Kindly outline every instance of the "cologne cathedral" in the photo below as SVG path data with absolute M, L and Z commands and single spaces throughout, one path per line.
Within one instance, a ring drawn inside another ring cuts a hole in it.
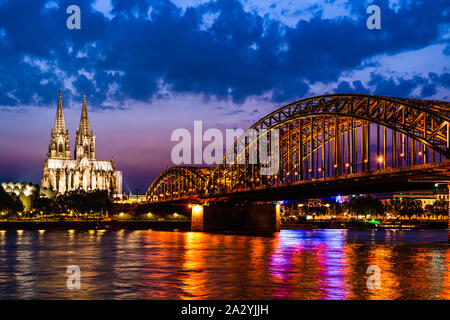
M 70 154 L 69 133 L 65 125 L 61 95 L 59 91 L 59 97 L 54 128 L 52 129 L 50 143 L 44 165 L 43 178 L 41 182 L 42 187 L 50 189 L 59 194 L 77 190 L 91 191 L 98 190 L 106 190 L 113 194 L 122 194 L 122 172 L 116 171 L 114 160 L 108 161 L 100 161 L 95 159 L 95 137 L 90 128 L 85 93 L 83 99 L 81 118 L 79 128 L 76 133 L 76 138 L 74 154 L 74 159 L 71 159 Z

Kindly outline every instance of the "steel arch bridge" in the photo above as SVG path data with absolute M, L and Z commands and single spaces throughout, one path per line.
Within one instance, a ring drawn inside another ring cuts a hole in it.
M 333 179 L 337 181 L 362 176 L 367 177 L 385 174 L 418 172 L 422 174 L 421 178 L 426 179 L 428 169 L 431 173 L 436 167 L 441 169 L 433 179 L 447 181 L 447 166 L 450 155 L 450 102 L 398 98 L 356 94 L 333 94 L 306 98 L 279 108 L 258 121 L 227 150 L 221 162 L 215 168 L 175 167 L 164 171 L 150 187 L 147 194 L 150 201 L 171 200 L 187 196 L 212 197 L 267 188 L 271 189 Z M 261 151 L 276 153 L 276 163 L 262 164 Z M 262 169 L 271 165 L 277 168 L 274 174 L 262 174 Z
M 212 168 L 198 167 L 189 167 L 175 166 L 167 169 L 160 174 L 154 181 L 148 190 L 147 194 L 148 200 L 153 201 L 171 199 L 179 199 L 202 195 L 206 191 L 205 189 L 207 180 L 211 173 Z

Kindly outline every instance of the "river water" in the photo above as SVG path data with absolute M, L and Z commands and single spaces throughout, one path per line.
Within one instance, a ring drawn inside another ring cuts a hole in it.
M 271 237 L 198 233 L 169 231 L 138 231 L 0 231 L 0 299 L 450 299 L 450 247 L 447 243 L 447 230 L 403 231 L 301 230 L 283 230 Z M 81 289 L 67 289 L 67 266 L 79 266 Z M 379 288 L 369 289 L 367 269 L 370 265 L 380 267 Z

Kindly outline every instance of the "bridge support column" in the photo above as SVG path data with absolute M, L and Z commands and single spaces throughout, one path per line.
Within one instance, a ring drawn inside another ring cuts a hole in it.
M 191 230 L 194 231 L 204 231 L 204 209 L 203 205 L 193 205 L 192 207 L 191 226 Z
M 194 205 L 192 208 L 191 231 L 242 231 L 266 233 L 277 232 L 280 230 L 280 206 L 273 204 L 248 204 L 241 206 L 222 205 L 221 204 L 213 206 L 206 206 Z
M 447 228 L 448 236 L 448 242 L 450 242 L 450 184 L 446 187 L 448 187 L 449 196 L 448 201 L 449 201 L 448 210 L 448 224 Z

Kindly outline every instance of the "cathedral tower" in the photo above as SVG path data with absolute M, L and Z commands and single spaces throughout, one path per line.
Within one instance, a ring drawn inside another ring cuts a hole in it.
M 122 194 L 122 172 L 116 170 L 115 162 L 113 160 L 109 161 L 99 161 L 95 159 L 95 137 L 90 128 L 85 93 L 83 100 L 81 118 L 79 128 L 76 134 L 75 159 L 70 159 L 69 135 L 67 129 L 66 131 L 60 91 L 54 130 L 52 129 L 50 146 L 44 163 L 43 176 L 41 183 L 42 188 L 46 188 L 51 190 L 56 194 L 65 194 L 66 192 L 79 191 L 91 192 L 97 190 L 104 190 L 110 193 Z
M 60 159 L 70 159 L 70 155 L 69 134 L 67 129 L 66 129 L 61 96 L 61 91 L 59 91 L 59 97 L 56 116 L 55 123 L 54 127 L 51 132 L 51 139 L 48 152 L 47 154 L 47 158 Z
M 75 156 L 75 160 L 80 160 L 85 157 L 90 160 L 95 160 L 95 137 L 92 132 L 90 128 L 86 100 L 86 95 L 84 92 L 83 97 L 82 111 L 79 128 L 76 133 Z

